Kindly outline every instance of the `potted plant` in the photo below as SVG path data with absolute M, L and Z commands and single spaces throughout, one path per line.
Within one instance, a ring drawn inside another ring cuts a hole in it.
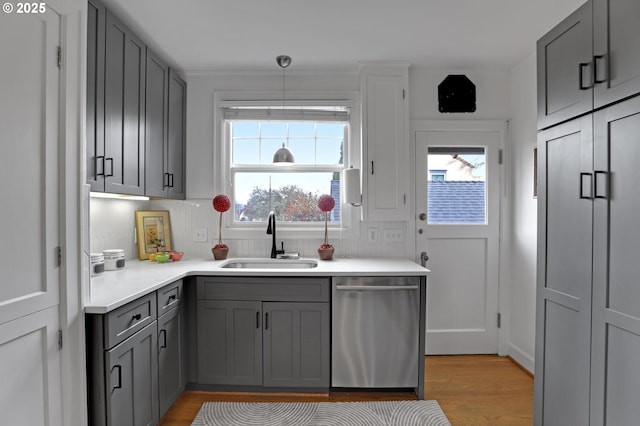
M 318 253 L 321 260 L 331 260 L 333 256 L 334 251 L 334 247 L 328 243 L 328 214 L 335 206 L 335 201 L 333 197 L 327 194 L 319 196 L 318 203 L 318 207 L 325 215 L 325 222 L 324 243 L 318 249 Z
M 229 249 L 227 245 L 222 242 L 222 214 L 231 208 L 231 200 L 225 195 L 221 194 L 213 197 L 213 207 L 216 211 L 220 213 L 219 220 L 219 238 L 218 243 L 212 249 L 213 256 L 215 260 L 223 260 L 227 258 L 228 253 Z

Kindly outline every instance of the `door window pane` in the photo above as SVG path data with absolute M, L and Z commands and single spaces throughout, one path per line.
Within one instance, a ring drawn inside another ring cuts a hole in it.
M 428 224 L 486 224 L 486 163 L 485 148 L 469 147 L 429 147 L 427 163 L 429 170 L 429 179 L 427 183 L 428 217 Z

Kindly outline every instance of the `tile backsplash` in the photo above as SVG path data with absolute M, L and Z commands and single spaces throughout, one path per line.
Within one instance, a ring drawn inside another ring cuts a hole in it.
M 105 249 L 124 248 L 127 259 L 137 259 L 137 246 L 135 240 L 135 210 L 169 210 L 174 249 L 184 251 L 186 257 L 211 258 L 211 248 L 215 243 L 217 231 L 210 199 L 191 199 L 183 201 L 169 200 L 159 200 L 141 201 L 92 198 L 90 202 L 90 240 L 91 252 L 100 252 Z M 400 229 L 406 235 L 406 222 L 360 222 L 360 238 L 331 238 L 331 243 L 336 249 L 336 257 L 406 257 L 406 242 L 382 242 L 382 231 L 387 228 Z M 230 248 L 231 257 L 264 257 L 269 255 L 271 246 L 271 237 L 265 234 L 259 238 L 247 239 L 233 239 L 225 238 L 224 241 Z M 297 252 L 306 257 L 317 257 L 317 251 L 322 235 L 315 239 L 284 239 L 286 251 Z M 208 240 L 204 242 L 195 242 L 193 237 L 194 231 L 199 228 L 207 229 Z M 367 238 L 367 230 L 372 227 L 378 228 L 378 240 L 370 243 Z

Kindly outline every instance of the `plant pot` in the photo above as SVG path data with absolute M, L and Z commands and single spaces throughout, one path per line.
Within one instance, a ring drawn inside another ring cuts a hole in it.
M 317 249 L 319 256 L 320 260 L 332 260 L 334 252 L 334 247 L 322 248 L 323 247 Z
M 222 260 L 226 259 L 228 254 L 229 248 L 227 247 L 221 247 L 215 248 L 216 247 L 212 248 L 212 253 L 215 260 Z

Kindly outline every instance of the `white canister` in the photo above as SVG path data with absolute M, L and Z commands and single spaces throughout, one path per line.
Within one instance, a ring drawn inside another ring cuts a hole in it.
M 90 276 L 95 276 L 99 275 L 103 273 L 105 269 L 104 255 L 101 253 L 90 253 Z
M 125 267 L 125 254 L 123 249 L 111 249 L 103 251 L 105 267 L 105 270 L 109 271 L 121 269 Z

